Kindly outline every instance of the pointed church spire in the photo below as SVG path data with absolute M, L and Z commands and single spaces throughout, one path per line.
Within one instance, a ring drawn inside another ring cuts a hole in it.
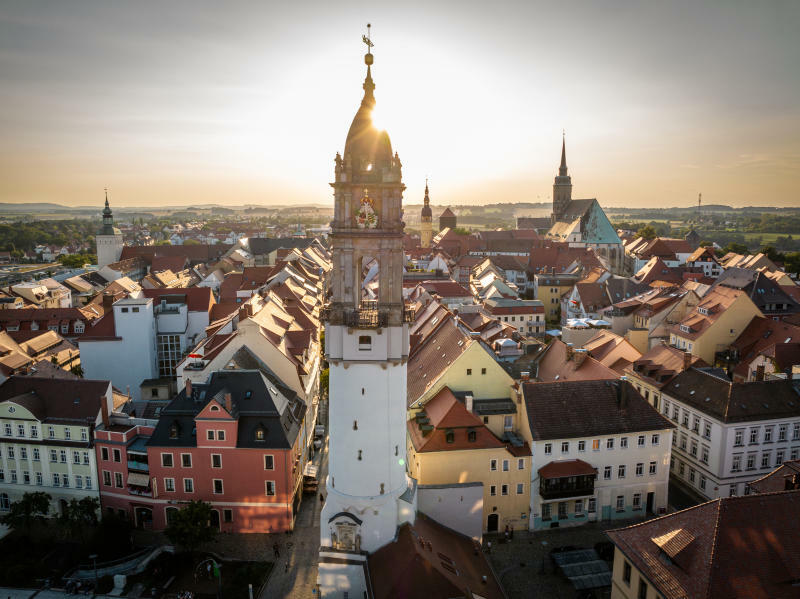
M 426 182 L 424 198 L 424 203 L 426 206 L 430 204 L 429 195 L 428 180 L 426 177 Z
M 559 169 L 559 176 L 567 176 L 567 167 L 565 149 L 565 131 L 562 130 L 562 146 L 561 161 Z

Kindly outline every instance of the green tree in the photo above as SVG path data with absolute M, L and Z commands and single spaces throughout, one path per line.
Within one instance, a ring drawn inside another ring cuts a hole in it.
M 793 273 L 800 274 L 800 252 L 793 252 L 785 254 L 784 261 L 784 268 L 787 273 Z
M 183 244 L 184 245 L 201 245 L 199 241 L 192 239 L 186 239 Z
M 746 255 L 749 254 L 749 250 L 748 246 L 742 243 L 731 242 L 721 250 L 723 255 L 729 252 Z
M 784 254 L 778 252 L 775 247 L 771 246 L 763 246 L 760 251 L 767 256 L 771 261 L 776 262 L 783 262 L 785 258 Z
M 326 368 L 321 371 L 320 376 L 319 382 L 320 390 L 322 394 L 327 395 L 329 388 L 329 375 L 330 373 L 329 368 Z
M 645 239 L 650 240 L 654 239 L 658 235 L 654 227 L 650 225 L 646 225 L 641 228 L 637 231 L 637 236 Z
M 87 264 L 97 264 L 97 259 L 95 255 L 80 253 L 82 254 L 75 254 L 61 255 L 58 257 L 58 261 L 67 268 L 80 268 Z
M 189 552 L 193 552 L 202 544 L 213 540 L 217 531 L 211 524 L 211 504 L 198 500 L 194 500 L 179 510 L 165 530 L 165 534 L 171 542 Z
M 83 541 L 87 527 L 97 526 L 98 520 L 97 514 L 100 507 L 99 499 L 87 496 L 79 500 L 74 498 L 67 503 L 59 520 L 63 524 L 67 527 L 72 537 L 80 537 Z
M 44 522 L 49 512 L 51 497 L 49 494 L 42 492 L 26 492 L 20 500 L 13 502 L 10 506 L 10 511 L 0 518 L 0 523 L 4 524 L 12 528 L 24 530 L 28 534 L 33 525 L 38 522 Z

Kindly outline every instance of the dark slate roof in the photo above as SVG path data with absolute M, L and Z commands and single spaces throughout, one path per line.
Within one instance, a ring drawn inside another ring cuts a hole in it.
M 533 439 L 537 440 L 596 436 L 675 428 L 671 422 L 659 414 L 629 383 L 622 381 L 591 381 L 567 381 L 547 383 L 527 383 L 523 385 L 528 417 Z M 620 389 L 619 385 L 623 385 L 628 401 L 621 403 L 618 396 Z
M 57 379 L 20 376 L 13 376 L 0 384 L 0 402 L 10 401 L 27 408 L 40 422 L 57 423 L 83 423 L 96 421 L 101 409 L 101 398 L 105 398 L 110 386 L 110 381 L 75 379 Z
M 250 252 L 255 255 L 262 255 L 269 254 L 279 249 L 292 249 L 296 248 L 302 250 L 314 244 L 314 238 L 263 238 L 251 237 L 246 240 L 242 240 L 242 244 L 245 245 Z
M 161 412 L 159 422 L 147 446 L 166 447 L 196 447 L 195 417 L 213 398 L 224 406 L 226 394 L 230 393 L 232 397 L 233 416 L 238 420 L 238 435 L 237 448 L 250 448 L 290 449 L 296 440 L 305 411 L 305 402 L 287 390 L 282 391 L 258 370 L 225 370 L 212 373 L 207 384 L 193 384 L 191 397 L 187 397 L 185 388 Z M 255 432 L 261 426 L 266 432 L 264 441 L 255 442 Z M 170 438 L 170 430 L 173 425 L 178 426 L 178 438 Z
M 620 278 L 612 277 L 605 281 L 606 290 L 612 304 L 626 300 L 651 289 L 648 285 L 635 282 L 631 279 L 627 278 Z
M 675 377 L 662 391 L 666 395 L 679 400 L 695 408 L 724 422 L 738 422 L 800 416 L 800 381 L 790 381 L 780 380 L 744 382 L 731 382 L 715 369 L 704 369 L 692 368 Z

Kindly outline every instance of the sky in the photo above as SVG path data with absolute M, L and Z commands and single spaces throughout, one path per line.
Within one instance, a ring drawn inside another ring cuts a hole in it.
M 654 207 L 695 205 L 700 192 L 705 204 L 800 206 L 800 1 L 778 1 L 492 1 L 358 2 L 318 0 L 275 2 L 0 0 L 0 202 L 54 202 L 69 205 L 99 205 L 106 186 L 113 205 L 130 206 L 332 203 L 333 167 L 363 93 L 365 23 L 371 22 L 378 123 L 386 128 L 402 161 L 406 203 L 421 203 L 426 176 L 434 205 L 550 201 L 564 130 L 574 197 L 595 197 L 605 206 Z

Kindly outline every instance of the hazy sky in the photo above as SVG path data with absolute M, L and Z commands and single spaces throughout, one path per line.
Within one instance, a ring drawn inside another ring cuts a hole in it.
M 362 34 L 371 21 L 378 112 L 404 164 L 405 202 L 420 203 L 426 175 L 434 204 L 549 200 L 559 158 L 562 128 L 566 129 L 568 157 L 576 197 L 596 197 L 606 206 L 692 205 L 701 191 L 705 203 L 800 205 L 800 1 L 651 2 L 598 0 L 590 2 L 408 1 L 148 1 L 0 0 L 0 201 L 48 201 L 70 204 L 99 204 L 106 185 L 115 205 L 330 202 L 334 162 L 361 98 L 364 74 Z

